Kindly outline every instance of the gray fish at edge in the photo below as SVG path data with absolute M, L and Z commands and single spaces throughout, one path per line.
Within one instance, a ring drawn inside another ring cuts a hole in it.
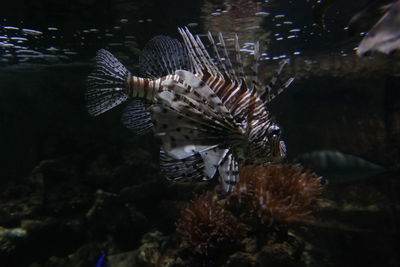
M 389 170 L 379 165 L 356 156 L 336 151 L 322 150 L 320 151 L 315 151 L 297 156 L 294 160 L 294 162 L 299 163 L 306 167 L 316 172 L 330 183 L 345 183 L 358 181 L 375 175 L 383 173 Z
M 400 49 L 400 0 L 396 1 L 383 16 L 372 28 L 363 39 L 359 45 L 357 50 L 357 54 L 361 56 L 370 51 L 376 51 L 381 52 L 387 54 Z

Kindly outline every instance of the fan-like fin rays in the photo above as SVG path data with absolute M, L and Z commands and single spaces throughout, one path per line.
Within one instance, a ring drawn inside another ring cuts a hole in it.
M 160 167 L 162 172 L 167 179 L 175 181 L 198 180 L 204 180 L 204 163 L 202 158 L 199 154 L 195 154 L 189 157 L 182 159 L 177 159 L 173 157 L 161 149 L 160 152 Z
M 223 160 L 221 165 L 218 168 L 219 173 L 220 177 L 220 181 L 224 192 L 232 192 L 239 180 L 239 165 L 236 158 L 235 157 L 232 152 L 229 151 L 228 153 Z
M 96 116 L 109 110 L 117 106 L 128 99 L 127 92 L 127 80 L 131 75 L 127 68 L 122 65 L 111 53 L 104 49 L 100 49 L 97 53 L 95 60 L 96 62 L 96 66 L 93 72 L 87 78 L 88 86 L 85 96 L 87 104 L 87 108 L 90 115 Z
M 121 119 L 124 125 L 135 133 L 138 134 L 144 134 L 149 132 L 153 129 L 153 124 L 151 120 L 151 115 L 148 109 L 149 105 L 143 101 L 138 99 L 133 99 L 127 106 L 124 111 Z
M 157 78 L 165 76 L 169 74 L 173 74 L 177 70 L 185 70 L 192 71 L 192 66 L 187 53 L 187 49 L 185 47 L 181 42 L 176 39 L 173 39 L 167 36 L 161 36 L 161 35 L 153 38 L 147 43 L 142 52 L 139 58 L 139 65 L 143 76 L 149 78 Z

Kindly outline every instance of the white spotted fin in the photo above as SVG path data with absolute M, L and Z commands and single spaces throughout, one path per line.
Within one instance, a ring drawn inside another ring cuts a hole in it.
M 208 115 L 198 107 L 199 103 L 184 96 L 170 92 L 163 92 L 160 98 L 164 101 L 159 104 L 151 105 L 152 117 L 154 124 L 154 130 L 157 137 L 161 140 L 163 150 L 170 155 L 178 159 L 183 159 L 192 156 L 209 147 L 213 147 L 217 144 L 221 144 L 229 140 L 229 133 L 232 132 L 227 124 L 222 120 L 218 120 L 218 114 Z
M 202 169 L 202 179 L 207 180 L 215 177 L 219 166 L 224 159 L 229 150 L 218 147 L 227 142 L 232 142 L 233 137 L 240 138 L 240 134 L 232 135 L 237 127 L 218 97 L 212 97 L 213 91 L 198 78 L 191 73 L 186 71 L 177 71 L 176 74 L 181 78 L 183 83 L 175 82 L 167 85 L 171 86 L 171 90 L 162 92 L 158 95 L 159 103 L 152 106 L 152 119 L 156 122 L 154 129 L 157 136 L 162 142 L 163 159 L 167 154 L 170 158 L 169 163 L 174 159 L 179 162 L 180 161 L 189 160 L 200 155 L 205 168 Z M 186 178 L 191 177 L 198 177 L 198 169 L 188 168 L 185 169 L 186 164 L 179 164 L 179 171 L 175 172 L 176 178 L 181 180 L 184 172 Z M 174 172 L 169 172 L 169 178 L 174 177 Z M 229 189 L 229 186 L 223 187 Z
M 221 113 L 225 116 L 230 116 L 229 112 L 222 102 L 220 98 L 216 95 L 214 91 L 199 78 L 189 71 L 179 70 L 174 73 L 179 76 L 182 81 L 184 81 L 187 86 L 185 86 L 185 96 L 198 101 L 205 104 L 205 107 L 210 108 L 215 113 Z M 177 84 L 175 84 L 175 88 L 180 86 Z
M 204 172 L 205 176 L 211 179 L 211 178 L 215 177 L 217 170 L 221 163 L 224 159 L 229 150 L 227 149 L 218 148 L 217 146 L 213 147 L 213 148 L 200 152 L 200 154 L 204 162 L 204 168 L 205 166 Z

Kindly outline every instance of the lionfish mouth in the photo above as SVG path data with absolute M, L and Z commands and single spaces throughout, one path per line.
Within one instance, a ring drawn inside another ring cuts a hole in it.
M 276 160 L 279 160 L 286 156 L 286 146 L 284 142 L 280 140 L 279 136 L 275 135 L 273 135 L 271 139 L 271 153 L 272 157 Z

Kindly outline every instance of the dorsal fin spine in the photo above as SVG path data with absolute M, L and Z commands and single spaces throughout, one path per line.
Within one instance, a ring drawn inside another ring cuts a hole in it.
M 179 31 L 188 50 L 188 54 L 191 59 L 194 70 L 194 72 L 200 74 L 202 73 L 201 64 L 197 55 L 196 54 L 191 42 L 190 42 L 189 38 L 186 33 L 182 28 L 178 28 Z
M 254 92 L 257 92 L 260 88 L 259 70 L 260 58 L 260 48 L 259 41 L 257 41 L 254 46 L 254 62 L 255 60 L 253 67 L 253 75 L 252 88 Z
M 219 67 L 223 69 L 226 74 L 228 71 L 225 64 L 223 63 L 220 55 L 216 44 L 213 37 L 212 36 L 211 32 L 208 32 L 208 38 L 213 48 L 215 55 L 215 57 L 218 63 Z M 223 77 L 222 73 L 220 78 L 224 78 Z
M 192 53 L 196 58 L 197 63 L 200 69 L 200 70 L 204 68 L 204 61 L 201 57 L 201 55 L 199 47 L 198 47 L 196 42 L 194 39 L 192 34 L 186 29 L 182 31 L 184 32 L 187 39 L 187 41 L 191 47 Z M 209 69 L 208 71 L 210 72 Z
M 211 71 L 213 76 L 221 77 L 221 74 L 216 65 L 214 64 L 212 59 L 204 46 L 204 45 L 200 39 L 199 36 L 196 36 L 196 40 L 198 44 L 199 45 L 201 50 L 199 50 L 203 53 L 206 60 L 206 62 L 209 68 L 209 71 Z
M 237 75 L 239 79 L 243 79 L 244 81 L 244 72 L 243 63 L 240 51 L 240 46 L 238 36 L 239 35 L 235 34 L 234 43 L 234 48 L 235 58 L 236 62 L 235 62 L 237 66 L 236 66 L 238 71 Z
M 270 82 L 266 85 L 265 91 L 260 96 L 261 99 L 267 103 L 271 101 L 281 93 L 282 93 L 284 89 L 288 87 L 293 81 L 294 77 L 289 78 L 288 80 L 283 83 L 281 79 L 280 78 L 281 73 L 286 65 L 290 62 L 286 59 L 279 62 L 279 66 L 275 73 L 275 75 L 271 78 Z M 278 89 L 276 85 L 278 80 L 280 84 L 279 85 Z
M 220 72 L 213 62 L 204 45 L 198 36 L 194 37 L 187 28 L 183 28 L 185 29 L 181 29 L 181 33 L 184 39 L 186 44 L 189 46 L 189 50 L 191 50 L 192 59 L 195 61 L 198 66 L 199 72 L 197 73 L 203 73 L 205 70 L 213 76 L 221 76 Z
M 221 45 L 221 46 L 224 56 L 227 68 L 227 70 L 226 74 L 228 74 L 230 79 L 235 80 L 235 71 L 234 71 L 232 63 L 229 57 L 229 55 L 226 48 L 225 42 L 223 38 L 222 33 L 219 33 L 219 41 Z

